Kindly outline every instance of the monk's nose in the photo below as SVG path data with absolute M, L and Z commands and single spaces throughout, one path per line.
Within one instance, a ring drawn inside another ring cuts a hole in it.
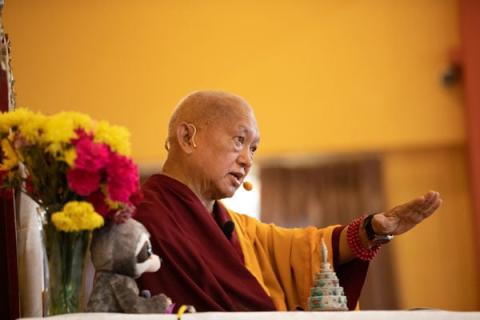
M 252 166 L 253 162 L 253 159 L 251 154 L 248 148 L 245 148 L 239 156 L 238 160 L 242 166 L 248 169 Z

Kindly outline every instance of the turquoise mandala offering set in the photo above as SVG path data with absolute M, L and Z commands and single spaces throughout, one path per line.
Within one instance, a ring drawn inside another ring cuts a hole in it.
M 339 280 L 335 272 L 327 260 L 327 250 L 322 238 L 322 247 L 323 259 L 320 270 L 315 276 L 313 286 L 311 289 L 310 296 L 308 300 L 308 306 L 310 311 L 346 311 L 348 310 L 346 297 L 343 289 L 339 284 Z

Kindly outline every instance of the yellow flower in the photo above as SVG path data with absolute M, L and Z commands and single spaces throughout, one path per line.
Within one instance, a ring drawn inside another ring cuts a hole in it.
M 104 221 L 103 217 L 97 213 L 91 203 L 83 201 L 70 201 L 64 206 L 62 211 L 53 213 L 51 218 L 53 223 L 58 230 L 66 232 L 76 232 L 86 230 L 93 230 L 103 225 Z
M 24 130 L 25 132 L 25 136 L 28 140 L 34 135 L 36 136 L 38 132 L 38 127 L 45 117 L 41 114 L 24 108 L 18 108 L 18 109 L 0 114 L 0 133 L 4 134 L 9 132 L 11 128 L 16 128 L 21 131 Z
M 75 129 L 79 128 L 83 128 L 87 131 L 91 131 L 93 127 L 94 123 L 94 121 L 87 115 L 82 113 L 69 111 L 71 112 L 62 112 L 58 114 L 57 115 L 57 116 L 67 118 L 72 122 Z
M 65 143 L 61 142 L 55 142 L 48 144 L 48 145 L 45 149 L 46 151 L 52 155 L 55 160 L 62 161 L 66 162 L 69 166 L 70 167 L 72 167 L 75 161 L 77 154 L 75 149 L 69 145 Z
M 52 142 L 46 147 L 46 151 L 53 155 L 55 159 L 57 159 L 62 158 L 63 152 L 65 149 L 64 145 L 67 143 L 57 142 Z
M 42 141 L 49 143 L 62 143 L 60 142 L 68 143 L 71 139 L 76 137 L 75 130 L 81 128 L 85 129 L 87 131 L 91 130 L 93 123 L 92 119 L 86 115 L 76 112 L 61 112 L 47 118 L 45 122 L 44 133 L 42 137 Z
M 70 148 L 64 152 L 62 158 L 61 156 L 61 160 L 63 160 L 71 167 L 73 167 L 77 154 L 75 149 L 74 148 Z
M 125 127 L 112 125 L 105 121 L 99 121 L 95 129 L 94 138 L 94 142 L 104 143 L 110 146 L 111 150 L 118 153 L 126 156 L 130 156 L 130 141 L 129 143 L 130 133 Z
M 44 129 L 44 125 L 46 118 L 45 116 L 39 113 L 34 114 L 19 125 L 19 129 L 21 136 L 27 140 L 28 142 L 32 143 L 36 143 L 43 133 Z
M 9 140 L 4 138 L 1 142 L 1 146 L 3 153 L 4 157 L 3 161 L 0 165 L 0 170 L 6 171 L 11 169 L 17 166 L 19 161 L 17 154 L 13 148 Z
M 105 199 L 105 203 L 107 204 L 110 209 L 116 210 L 120 208 L 122 204 L 122 203 L 118 201 L 114 201 L 107 197 Z

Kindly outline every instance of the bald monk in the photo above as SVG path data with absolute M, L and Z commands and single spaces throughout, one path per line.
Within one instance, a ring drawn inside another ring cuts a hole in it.
M 138 209 L 136 218 L 144 224 L 152 235 L 153 250 L 163 258 L 162 268 L 156 273 L 145 273 L 138 283 L 141 288 L 150 290 L 152 294 L 164 293 L 178 304 L 194 305 L 198 311 L 250 311 L 306 309 L 309 291 L 314 275 L 319 269 L 321 258 L 320 242 L 323 236 L 329 248 L 329 260 L 334 266 L 347 295 L 349 309 L 354 309 L 357 303 L 369 263 L 378 247 L 378 242 L 388 241 L 390 236 L 404 233 L 432 214 L 442 204 L 439 194 L 433 191 L 387 211 L 370 216 L 367 220 L 359 218 L 347 226 L 316 227 L 288 229 L 262 223 L 255 219 L 232 211 L 224 207 L 220 199 L 231 197 L 242 184 L 252 165 L 252 161 L 260 139 L 256 121 L 252 109 L 243 98 L 229 93 L 212 91 L 201 91 L 190 94 L 179 103 L 170 121 L 166 146 L 168 156 L 161 173 L 151 176 L 143 186 L 145 199 Z

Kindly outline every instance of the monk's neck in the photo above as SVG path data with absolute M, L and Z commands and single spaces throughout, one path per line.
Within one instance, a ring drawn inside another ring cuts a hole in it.
M 178 170 L 177 166 L 170 166 L 168 160 L 164 165 L 162 170 L 162 174 L 174 179 L 186 185 L 198 198 L 203 205 L 207 210 L 207 211 L 211 213 L 213 212 L 214 200 L 206 199 L 202 195 L 199 191 L 187 176 L 186 176 L 182 170 Z

